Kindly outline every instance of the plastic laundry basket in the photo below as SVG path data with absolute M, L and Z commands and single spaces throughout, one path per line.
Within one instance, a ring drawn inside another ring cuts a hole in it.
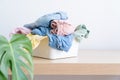
M 48 38 L 46 38 L 42 40 L 39 45 L 33 52 L 34 52 L 33 55 L 33 56 L 45 58 L 50 59 L 56 59 L 63 58 L 72 57 L 76 57 L 78 54 L 79 43 L 75 40 L 74 39 L 71 47 L 69 51 L 67 52 L 59 50 L 52 48 L 48 45 L 49 43 L 48 42 Z

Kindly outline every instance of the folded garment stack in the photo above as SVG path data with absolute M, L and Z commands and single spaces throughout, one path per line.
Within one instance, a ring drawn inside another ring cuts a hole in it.
M 72 46 L 72 42 L 74 38 L 78 41 L 82 40 L 80 39 L 82 38 L 86 38 L 89 33 L 89 32 L 85 26 L 86 25 L 81 25 L 77 26 L 77 28 L 66 22 L 66 21 L 68 18 L 67 14 L 65 12 L 59 11 L 61 12 L 57 12 L 45 15 L 39 18 L 33 23 L 27 24 L 23 26 L 31 30 L 31 32 L 33 35 L 48 36 L 49 42 L 49 46 L 58 50 L 67 51 L 65 52 L 69 51 L 70 47 Z

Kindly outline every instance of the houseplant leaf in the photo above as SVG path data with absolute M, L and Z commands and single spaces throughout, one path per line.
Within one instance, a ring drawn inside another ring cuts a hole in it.
M 33 69 L 32 54 L 32 46 L 30 41 L 25 35 L 19 34 L 14 34 L 9 42 L 4 36 L 0 36 L 0 76 L 2 79 L 3 80 L 8 80 L 8 70 L 10 69 L 12 76 L 12 80 L 28 80 L 27 74 L 29 73 L 32 80 L 33 78 Z

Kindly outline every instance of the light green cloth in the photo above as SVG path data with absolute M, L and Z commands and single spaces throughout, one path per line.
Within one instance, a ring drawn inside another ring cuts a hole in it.
M 79 42 L 84 38 L 87 38 L 90 31 L 88 30 L 87 29 L 85 25 L 84 24 L 82 25 L 78 25 L 75 30 L 74 35 L 75 39 Z

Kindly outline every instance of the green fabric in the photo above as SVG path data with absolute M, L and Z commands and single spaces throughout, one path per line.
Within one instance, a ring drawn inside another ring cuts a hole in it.
M 83 38 L 87 38 L 89 33 L 91 32 L 86 28 L 86 26 L 84 24 L 82 25 L 78 25 L 75 30 L 74 34 L 75 40 L 77 40 L 79 43 Z

